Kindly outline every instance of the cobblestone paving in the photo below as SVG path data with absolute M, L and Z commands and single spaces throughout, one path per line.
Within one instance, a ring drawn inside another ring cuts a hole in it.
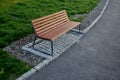
M 54 55 L 59 54 L 61 54 L 65 51 L 73 44 L 77 41 L 79 41 L 79 39 L 82 35 L 80 33 L 74 32 L 69 32 L 65 34 L 57 39 L 53 42 L 53 47 L 54 53 L 53 51 Z M 32 52 L 33 50 L 36 51 L 36 50 L 40 52 L 38 53 L 41 54 L 42 53 L 43 55 L 42 51 L 43 52 L 50 54 L 51 52 L 51 46 L 50 41 L 43 40 L 43 41 L 35 45 L 34 48 L 30 47 L 32 44 L 33 43 L 30 43 L 24 46 L 23 47 L 22 49 L 30 52 L 34 54 L 36 54 L 36 52 Z M 37 41 L 41 40 L 39 39 L 37 40 L 35 41 Z M 47 55 L 46 53 L 45 55 Z

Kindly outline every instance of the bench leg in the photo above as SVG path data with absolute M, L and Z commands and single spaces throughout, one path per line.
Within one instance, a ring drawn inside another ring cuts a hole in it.
M 79 34 L 80 32 L 80 24 L 79 26 Z
M 79 28 L 79 32 L 80 34 L 84 34 L 84 33 L 80 31 L 81 29 L 80 25 L 77 27 Z
M 53 55 L 53 41 L 51 41 L 51 55 Z
M 32 46 L 34 49 L 34 46 L 37 36 L 35 36 Z

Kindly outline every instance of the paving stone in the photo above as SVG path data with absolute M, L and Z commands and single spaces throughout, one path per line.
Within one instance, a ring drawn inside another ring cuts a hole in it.
M 81 34 L 77 32 L 76 31 L 77 34 L 74 33 L 76 32 L 72 33 L 74 32 L 71 32 L 67 33 L 57 39 L 53 42 L 53 47 L 54 53 L 53 51 L 54 55 L 61 54 L 65 51 L 73 44 L 78 40 L 79 40 L 79 39 L 81 36 Z M 34 54 L 41 57 L 47 58 L 49 58 L 45 56 L 50 56 L 52 55 L 47 55 L 52 53 L 51 52 L 51 48 L 50 41 L 43 40 L 43 41 L 35 45 L 34 44 L 34 48 L 30 47 L 28 47 L 32 45 L 32 42 L 27 44 L 28 45 L 25 45 L 21 48 L 24 50 Z M 35 41 L 39 41 L 42 39 L 39 39 Z M 48 54 L 44 54 L 44 52 L 47 53 L 48 53 Z

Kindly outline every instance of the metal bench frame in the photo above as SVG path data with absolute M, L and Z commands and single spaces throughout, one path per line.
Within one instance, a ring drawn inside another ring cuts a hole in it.
M 54 51 L 53 47 L 54 45 L 53 46 L 53 41 L 41 38 L 36 35 L 35 36 L 32 46 L 34 49 L 35 42 L 37 38 L 39 38 L 43 40 L 49 41 L 51 44 L 51 53 L 49 54 L 53 55 Z M 79 29 L 79 33 L 83 34 L 84 33 L 80 32 L 80 26 L 78 27 Z M 34 30 L 34 32 L 35 32 L 35 31 Z
M 40 36 L 37 36 L 37 34 L 35 36 L 33 43 L 32 43 L 32 48 L 34 48 L 35 42 L 37 38 L 43 39 L 42 40 L 50 41 L 50 44 L 51 44 L 51 53 L 50 54 L 48 53 L 46 54 L 53 55 L 54 54 L 54 50 L 53 47 L 54 45 L 53 45 L 53 41 L 52 40 L 45 39 L 40 37 Z M 78 27 L 79 33 L 81 33 L 80 31 L 80 29 L 81 28 L 80 25 L 77 26 L 75 26 Z M 36 33 L 34 27 L 33 27 L 33 31 Z M 33 25 L 32 25 L 33 26 Z M 83 34 L 83 33 L 82 33 Z

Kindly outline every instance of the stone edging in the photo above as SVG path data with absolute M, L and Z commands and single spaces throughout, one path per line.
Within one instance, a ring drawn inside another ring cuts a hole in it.
M 61 55 L 59 55 L 57 56 L 50 60 L 51 59 L 47 59 L 43 61 L 30 70 L 27 72 L 23 74 L 23 75 L 16 79 L 17 80 L 24 80 L 28 78 L 33 74 L 37 72 L 37 71 L 41 69 L 46 65 L 48 64 L 55 59 Z M 106 9 L 110 1 L 111 0 L 107 0 L 104 6 L 100 12 L 100 13 L 96 18 L 96 19 L 92 21 L 88 27 L 83 30 L 83 33 L 86 34 L 98 21 L 102 16 Z M 83 36 L 85 35 L 81 36 L 81 39 Z M 98 4 L 98 6 L 99 6 L 99 5 Z M 84 23 L 84 22 L 83 21 L 83 23 Z M 82 23 L 82 25 L 83 25 L 83 24 Z

